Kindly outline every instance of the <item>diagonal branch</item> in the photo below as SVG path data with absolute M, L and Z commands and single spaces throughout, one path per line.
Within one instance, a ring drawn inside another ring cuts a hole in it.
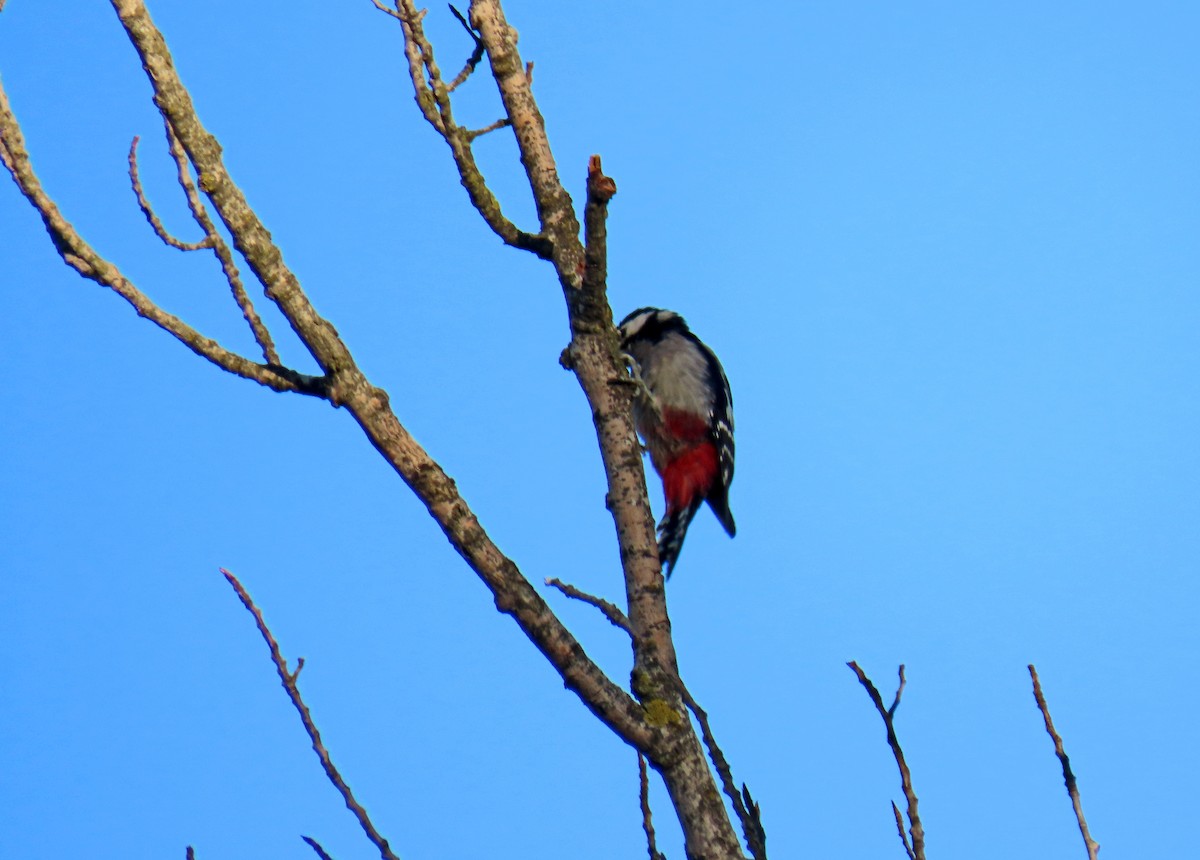
M 336 404 L 343 373 L 357 371 L 349 352 L 331 324 L 318 314 L 302 291 L 296 277 L 287 266 L 271 236 L 225 168 L 219 143 L 201 124 L 188 93 L 180 81 L 164 38 L 153 22 L 142 0 L 110 0 L 140 59 L 154 90 L 154 102 L 185 150 L 198 176 L 200 190 L 206 194 L 232 237 L 235 246 L 264 287 L 269 298 L 276 303 L 330 381 L 330 397 Z
M 333 859 L 316 840 L 308 836 L 301 836 L 302 840 L 312 848 L 320 860 L 333 860 Z
M 731 802 L 742 826 L 744 838 L 754 860 L 766 860 L 765 833 L 761 823 L 761 813 L 757 803 L 753 802 L 744 783 L 740 794 L 733 779 L 731 768 L 712 731 L 707 712 L 700 706 L 680 679 L 679 686 L 683 700 L 695 716 L 701 728 L 702 737 L 714 766 L 720 778 L 724 792 Z
M 894 717 L 904 685 L 904 668 L 902 664 L 899 671 L 900 683 L 893 704 L 890 708 L 885 707 L 880 693 L 856 662 L 852 661 L 847 664 L 854 672 L 865 689 L 883 720 L 886 728 L 888 743 L 892 750 L 901 775 L 902 789 L 907 801 L 907 813 L 910 825 L 911 843 L 904 836 L 902 823 L 899 819 L 899 812 L 893 803 L 902 839 L 910 860 L 925 860 L 924 845 L 924 833 L 918 812 L 918 800 L 913 788 L 911 775 L 894 729 Z
M 332 325 L 317 313 L 266 230 L 224 167 L 219 144 L 202 126 L 187 92 L 179 78 L 162 35 L 155 26 L 141 0 L 111 0 L 141 60 L 155 91 L 154 101 L 178 137 L 199 177 L 200 188 L 214 205 L 237 247 L 307 348 L 327 374 L 330 401 L 347 409 L 378 451 L 421 500 L 454 547 L 489 588 L 500 611 L 511 616 L 561 676 L 566 687 L 576 693 L 590 710 L 627 743 L 645 752 L 661 752 L 660 730 L 647 724 L 642 707 L 596 665 L 515 565 L 491 540 L 457 490 L 456 484 L 403 427 L 391 408 L 387 393 L 369 383 Z
M 84 277 L 113 290 L 141 315 L 173 336 L 198 355 L 229 372 L 281 392 L 289 391 L 323 397 L 326 390 L 324 379 L 306 375 L 276 364 L 259 364 L 227 349 L 161 308 L 145 295 L 114 266 L 97 253 L 62 215 L 57 206 L 45 191 L 33 170 L 20 128 L 12 111 L 4 88 L 0 84 L 0 158 L 25 197 L 39 214 L 59 254 L 68 265 Z
M 1028 668 L 1032 681 L 1034 697 L 1043 718 L 1046 729 L 1054 744 L 1055 752 L 1061 763 L 1065 785 L 1072 804 L 1081 834 L 1084 841 L 1089 860 L 1097 860 L 1100 845 L 1091 837 L 1083 811 L 1076 778 L 1073 772 L 1061 738 L 1053 724 L 1047 703 L 1044 696 L 1034 664 L 1029 664 Z
M 171 155 L 176 164 L 178 181 L 184 192 L 193 218 L 205 233 L 208 242 L 219 262 L 234 299 L 263 353 L 265 362 L 279 364 L 279 358 L 270 334 L 257 312 L 243 284 L 231 251 L 217 229 L 204 204 L 192 179 L 188 163 L 187 155 L 168 121 L 164 117 L 164 127 Z
M 458 79 L 450 86 L 446 85 L 436 62 L 432 46 L 424 32 L 422 22 L 425 12 L 417 10 L 412 0 L 396 0 L 394 12 L 378 0 L 372 0 L 375 6 L 400 22 L 404 36 L 404 47 L 416 100 L 422 114 L 449 146 L 463 186 L 467 191 L 472 204 L 490 228 L 508 245 L 531 252 L 544 259 L 550 259 L 551 247 L 545 236 L 531 234 L 519 229 L 502 212 L 500 203 L 488 186 L 475 159 L 470 144 L 485 131 L 472 131 L 458 126 L 454 119 L 449 94 L 459 83 Z M 479 51 L 480 38 L 472 31 Z
M 474 41 L 475 46 L 464 67 L 447 88 L 447 92 L 452 92 L 465 81 L 474 71 L 483 57 L 485 49 L 482 41 L 458 9 L 451 4 L 448 8 Z
M 550 578 L 546 580 L 546 585 L 554 587 L 568 597 L 576 599 L 598 608 L 611 624 L 633 635 L 628 619 L 619 607 L 608 601 L 582 591 L 574 586 L 563 582 L 557 578 Z
M 383 860 L 399 860 L 390 848 L 387 840 L 376 830 L 367 812 L 358 801 L 331 759 L 309 710 L 298 691 L 297 678 L 304 664 L 303 658 L 299 658 L 295 672 L 290 672 L 273 635 L 268 627 L 262 614 L 238 579 L 230 572 L 222 567 L 221 572 L 234 590 L 243 605 L 254 618 L 261 636 L 268 647 L 282 685 L 298 714 L 327 777 L 341 795 L 347 807 L 354 815 L 367 837 L 378 849 Z M 312 845 L 312 840 L 304 839 Z

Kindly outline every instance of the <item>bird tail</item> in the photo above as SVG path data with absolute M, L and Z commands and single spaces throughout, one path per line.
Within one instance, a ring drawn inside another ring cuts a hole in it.
M 667 510 L 657 527 L 659 559 L 666 570 L 666 577 L 669 578 L 677 561 L 689 526 L 700 506 L 702 499 L 698 496 L 692 503 L 686 506 Z
M 736 525 L 729 507 L 728 496 L 728 487 L 716 486 L 707 498 L 707 502 L 724 529 L 730 537 L 734 537 L 736 533 Z

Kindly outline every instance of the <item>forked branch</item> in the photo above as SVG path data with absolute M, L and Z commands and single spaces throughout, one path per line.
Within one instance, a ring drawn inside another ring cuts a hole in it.
M 137 153 L 138 137 L 133 138 L 129 155 L 129 170 L 131 181 L 141 209 L 158 236 L 168 245 L 184 250 L 211 249 L 219 261 L 235 302 L 239 308 L 263 354 L 264 360 L 268 365 L 280 365 L 280 360 L 271 336 L 256 310 L 243 284 L 231 251 L 210 217 L 191 176 L 186 154 L 167 121 L 163 121 L 171 155 L 176 165 L 177 180 L 184 193 L 193 218 L 205 234 L 205 238 L 195 243 L 183 243 L 169 235 L 150 205 L 143 191 L 138 171 Z
M 449 94 L 470 74 L 481 59 L 484 49 L 483 41 L 455 9 L 454 11 L 475 41 L 475 49 L 463 71 L 449 86 L 444 81 L 431 44 L 425 34 L 423 26 L 424 10 L 418 11 L 412 0 L 396 0 L 392 9 L 377 0 L 372 0 L 374 6 L 399 22 L 404 36 L 404 48 L 416 100 L 423 116 L 449 146 L 463 186 L 467 191 L 472 204 L 490 228 L 507 244 L 522 250 L 527 250 L 544 259 L 551 258 L 551 245 L 545 236 L 528 233 L 520 229 L 504 215 L 499 202 L 488 186 L 471 150 L 473 141 L 487 132 L 510 124 L 509 119 L 503 119 L 484 129 L 473 131 L 459 126 L 455 120 Z
M 326 392 L 325 380 L 274 364 L 260 364 L 227 349 L 161 308 L 86 242 L 63 215 L 42 186 L 33 169 L 18 122 L 12 112 L 6 92 L 0 83 L 0 159 L 8 170 L 22 193 L 40 216 L 55 247 L 66 264 L 84 277 L 113 290 L 139 314 L 170 334 L 198 355 L 229 372 L 281 392 L 292 392 L 323 397 Z
M 899 666 L 899 684 L 891 707 L 885 707 L 880 693 L 856 662 L 852 661 L 847 664 L 853 671 L 868 694 L 884 722 L 887 734 L 887 740 L 896 760 L 902 780 L 902 789 L 907 801 L 907 813 L 909 824 L 909 834 L 905 833 L 903 824 L 898 807 L 892 803 L 900 836 L 910 860 L 925 860 L 924 843 L 924 833 L 918 811 L 918 800 L 913 787 L 911 775 L 894 728 L 894 716 L 899 705 L 905 682 L 904 665 Z

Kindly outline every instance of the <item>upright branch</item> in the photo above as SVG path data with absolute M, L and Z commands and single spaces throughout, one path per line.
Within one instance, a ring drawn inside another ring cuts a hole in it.
M 1054 727 L 1048 706 L 1044 696 L 1034 664 L 1029 664 L 1028 668 L 1032 681 L 1034 698 L 1043 717 L 1045 727 L 1053 742 L 1055 752 L 1061 764 L 1065 786 L 1071 801 L 1077 821 L 1085 846 L 1089 860 L 1097 860 L 1100 846 L 1091 836 L 1083 811 L 1076 778 L 1071 768 L 1068 756 L 1065 751 L 1062 739 Z
M 918 813 L 918 800 L 912 785 L 912 778 L 894 728 L 894 717 L 900 703 L 901 695 L 905 685 L 904 664 L 899 667 L 899 683 L 892 705 L 886 708 L 880 693 L 856 662 L 852 661 L 847 664 L 864 687 L 884 722 L 887 734 L 887 741 L 892 750 L 900 772 L 903 792 L 907 801 L 907 813 L 909 824 L 909 834 L 905 833 L 899 809 L 892 803 L 900 837 L 910 860 L 925 860 L 924 843 L 924 833 Z
M 742 852 L 699 741 L 688 719 L 678 691 L 678 671 L 639 448 L 632 422 L 630 384 L 620 353 L 607 297 L 605 218 L 616 184 L 602 172 L 598 157 L 589 164 L 584 243 L 579 242 L 580 224 L 570 196 L 560 180 L 541 114 L 532 93 L 530 67 L 521 60 L 515 31 L 507 22 L 499 0 L 472 0 L 468 17 L 470 28 L 483 44 L 508 124 L 516 141 L 540 225 L 531 248 L 528 234 L 515 235 L 470 159 L 469 139 L 454 122 L 449 88 L 445 85 L 422 27 L 422 16 L 409 0 L 397 0 L 394 16 L 402 22 L 410 76 L 422 114 L 450 146 L 464 184 L 484 220 L 510 244 L 527 247 L 553 263 L 567 306 L 571 337 L 563 363 L 575 372 L 591 409 L 608 484 L 606 500 L 615 522 L 625 579 L 634 656 L 632 688 L 643 709 L 647 723 L 657 731 L 656 743 L 641 750 L 663 777 L 684 830 L 686 850 L 691 857 L 740 857 Z
M 567 354 L 568 363 L 576 373 L 594 409 L 594 420 L 609 487 L 607 503 L 614 517 L 625 578 L 626 592 L 635 645 L 635 672 L 664 670 L 670 686 L 676 686 L 678 669 L 666 607 L 665 586 L 657 554 L 653 522 L 648 505 L 642 459 L 630 417 L 633 387 L 626 375 L 612 325 L 607 296 L 607 208 L 616 191 L 616 182 L 603 173 L 600 156 L 594 155 L 589 159 L 584 216 L 585 242 L 581 290 L 565 290 L 573 335 Z M 616 366 L 615 377 L 608 375 Z
M 298 691 L 297 678 L 304 665 L 303 657 L 298 659 L 295 671 L 290 671 L 277 643 L 262 614 L 238 579 L 230 572 L 222 568 L 221 572 L 234 590 L 242 604 L 253 617 L 260 634 L 267 645 L 281 683 L 298 714 L 315 752 L 327 777 L 342 797 L 347 807 L 354 815 L 363 831 L 379 851 L 383 860 L 399 860 L 390 848 L 387 840 L 377 831 L 364 807 L 358 802 L 350 788 L 332 761 L 308 708 Z M 316 849 L 314 842 L 307 837 L 301 837 Z

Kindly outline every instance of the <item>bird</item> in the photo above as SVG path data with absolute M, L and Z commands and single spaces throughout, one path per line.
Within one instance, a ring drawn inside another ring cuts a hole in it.
M 666 509 L 657 527 L 659 557 L 669 579 L 677 562 L 688 529 L 701 504 L 706 501 L 730 538 L 736 535 L 736 525 L 729 504 L 729 490 L 734 472 L 734 423 L 731 392 L 727 377 L 715 353 L 692 332 L 683 317 L 674 311 L 645 306 L 629 313 L 618 326 L 621 347 L 638 388 L 633 400 L 633 420 L 652 464 L 662 482 Z

